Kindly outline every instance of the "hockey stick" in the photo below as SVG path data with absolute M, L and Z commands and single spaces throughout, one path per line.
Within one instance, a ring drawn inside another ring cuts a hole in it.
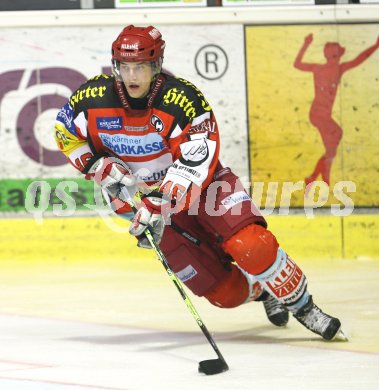
M 198 371 L 208 375 L 218 374 L 228 370 L 229 368 L 225 360 L 208 330 L 190 299 L 186 293 L 177 277 L 170 267 L 166 258 L 154 238 L 150 226 L 143 232 L 163 265 L 167 273 L 177 288 L 188 308 L 190 312 L 205 336 L 211 345 L 218 357 L 217 359 L 213 359 L 201 361 L 199 363 Z M 123 187 L 122 192 L 127 202 L 135 213 L 137 211 L 133 200 L 128 192 L 126 187 Z

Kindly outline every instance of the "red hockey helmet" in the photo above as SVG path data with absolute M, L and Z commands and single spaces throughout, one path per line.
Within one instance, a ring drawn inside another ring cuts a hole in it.
M 133 62 L 156 61 L 160 60 L 162 62 L 165 47 L 165 43 L 159 30 L 152 26 L 144 27 L 137 27 L 130 25 L 124 28 L 112 45 L 112 62 Z

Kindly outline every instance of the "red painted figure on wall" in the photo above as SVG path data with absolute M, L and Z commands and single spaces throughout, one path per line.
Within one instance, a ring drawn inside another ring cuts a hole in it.
M 338 42 L 327 42 L 324 47 L 324 55 L 326 59 L 326 63 L 309 63 L 303 62 L 304 55 L 313 40 L 313 35 L 310 34 L 305 37 L 304 42 L 295 60 L 294 65 L 298 70 L 313 72 L 315 94 L 313 102 L 310 109 L 309 115 L 310 121 L 319 131 L 325 148 L 325 152 L 317 162 L 311 175 L 305 178 L 306 186 L 316 180 L 319 174 L 325 183 L 330 184 L 330 173 L 333 160 L 336 155 L 338 146 L 342 138 L 343 130 L 340 125 L 336 122 L 332 115 L 334 102 L 336 97 L 338 86 L 343 75 L 347 71 L 358 66 L 379 48 L 379 36 L 375 44 L 365 50 L 352 60 L 345 62 L 340 62 L 341 58 L 345 52 L 345 48 L 341 46 Z

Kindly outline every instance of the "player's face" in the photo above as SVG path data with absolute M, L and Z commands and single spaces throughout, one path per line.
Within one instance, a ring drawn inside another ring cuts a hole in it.
M 148 94 L 153 76 L 152 68 L 150 62 L 125 62 L 120 64 L 120 73 L 128 93 L 132 98 L 143 98 Z

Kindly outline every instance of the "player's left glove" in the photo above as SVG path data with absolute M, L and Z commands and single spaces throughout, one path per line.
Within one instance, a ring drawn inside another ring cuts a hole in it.
M 166 221 L 169 215 L 170 202 L 163 198 L 163 194 L 157 191 L 154 191 L 143 197 L 140 207 L 133 219 L 132 224 L 129 229 L 130 234 L 137 237 L 139 247 L 150 249 L 152 248 L 148 240 L 144 234 L 144 233 L 148 226 L 156 242 L 159 244 L 163 235 Z

